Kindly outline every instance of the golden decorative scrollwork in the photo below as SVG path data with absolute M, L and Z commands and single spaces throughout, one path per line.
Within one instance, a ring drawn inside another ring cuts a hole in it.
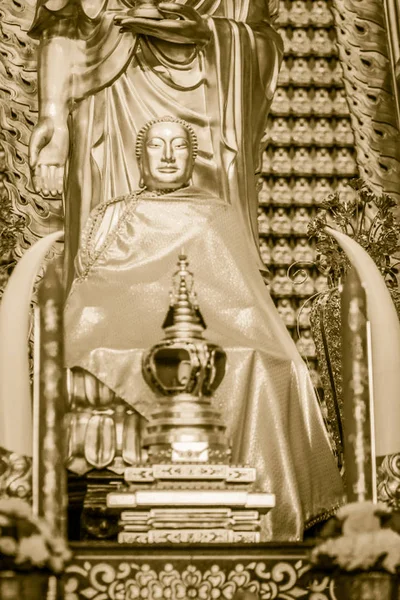
M 378 494 L 379 500 L 394 508 L 396 510 L 400 510 L 400 453 L 385 456 L 379 467 L 377 472 L 378 480 Z
M 342 63 L 345 85 L 356 145 L 357 160 L 361 175 L 379 192 L 385 192 L 400 200 L 400 140 L 396 117 L 397 111 L 391 76 L 391 64 L 388 52 L 387 34 L 382 3 L 377 0 L 334 0 L 333 5 L 336 27 L 339 55 Z
M 22 456 L 15 453 L 11 453 L 0 447 L 0 496 L 2 495 L 21 498 L 30 501 L 32 496 L 32 458 Z
M 307 598 L 311 600 L 332 600 L 329 578 L 314 579 L 310 578 L 306 584 L 300 579 L 309 569 L 309 565 L 301 560 L 294 561 L 280 558 L 275 561 L 257 561 L 230 563 L 228 568 L 223 564 L 205 562 L 201 565 L 185 564 L 180 561 L 156 563 L 121 562 L 114 564 L 110 561 L 91 562 L 87 560 L 80 564 L 73 564 L 68 567 L 65 579 L 65 600 L 77 600 L 82 596 L 94 600 L 99 600 L 106 597 L 112 600 L 132 600 L 142 598 L 166 598 L 173 600 L 221 598 L 227 600 L 234 600 L 239 592 L 247 592 L 261 600 Z
M 36 0 L 25 0 L 21 3 L 16 0 L 1 2 L 0 11 L 1 31 L 0 42 L 0 145 L 4 153 L 4 163 L 2 170 L 6 175 L 5 185 L 16 215 L 21 215 L 25 221 L 25 226 L 18 236 L 15 254 L 18 259 L 27 247 L 37 239 L 60 228 L 62 212 L 61 200 L 46 201 L 33 189 L 28 161 L 28 144 L 32 129 L 37 119 L 38 106 L 36 77 L 37 73 L 36 42 L 29 37 L 27 33 L 34 16 Z

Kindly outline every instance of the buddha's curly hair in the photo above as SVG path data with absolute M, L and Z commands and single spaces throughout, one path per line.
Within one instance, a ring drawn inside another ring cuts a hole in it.
M 135 149 L 136 157 L 139 163 L 141 157 L 144 141 L 147 133 L 152 126 L 158 123 L 168 122 L 171 123 L 177 123 L 184 127 L 188 133 L 191 141 L 192 157 L 193 162 L 195 161 L 198 154 L 198 143 L 197 136 L 192 126 L 187 122 L 185 120 L 170 116 L 166 116 L 158 118 L 149 121 L 140 129 L 137 135 Z

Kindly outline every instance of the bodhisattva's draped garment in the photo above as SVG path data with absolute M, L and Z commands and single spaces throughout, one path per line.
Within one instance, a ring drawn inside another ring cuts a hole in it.
M 112 18 L 127 7 L 122 0 L 45 0 L 39 3 L 32 34 L 39 37 L 45 29 L 47 37 L 66 35 L 75 38 L 71 122 L 71 145 L 66 192 L 66 245 L 70 281 L 73 275 L 72 258 L 76 253 L 83 227 L 92 209 L 98 204 L 139 188 L 139 173 L 134 150 L 137 131 L 151 118 L 172 115 L 188 121 L 193 126 L 200 142 L 192 183 L 198 187 L 160 199 L 143 199 L 136 205 L 133 200 L 121 218 L 122 201 L 109 204 L 103 227 L 84 237 L 77 263 L 77 274 L 66 309 L 66 365 L 85 367 L 146 417 L 154 400 L 141 375 L 141 352 L 160 339 L 161 326 L 166 310 L 171 277 L 180 249 L 184 246 L 194 272 L 201 308 L 207 323 L 209 338 L 221 344 L 228 353 L 228 372 L 217 395 L 233 443 L 233 462 L 255 465 L 261 488 L 276 493 L 278 505 L 263 522 L 263 539 L 300 540 L 305 523 L 335 507 L 341 500 L 342 488 L 307 372 L 275 309 L 257 270 L 262 265 L 257 252 L 257 199 L 254 181 L 259 170 L 260 144 L 276 84 L 282 52 L 281 40 L 268 21 L 270 16 L 265 0 L 187 0 L 206 18 L 212 35 L 209 43 L 185 64 L 176 64 L 154 39 L 120 32 Z
M 265 540 L 300 540 L 304 527 L 316 517 L 326 514 L 339 504 L 342 498 L 342 483 L 330 449 L 323 423 L 307 370 L 274 306 L 255 263 L 248 238 L 235 209 L 211 194 L 190 187 L 161 197 L 153 197 L 145 192 L 140 195 L 112 201 L 104 207 L 97 207 L 88 221 L 76 263 L 76 277 L 71 289 L 65 312 L 65 325 L 67 333 L 66 361 L 69 367 L 80 366 L 94 374 L 143 415 L 148 415 L 156 399 L 141 376 L 141 360 L 143 352 L 162 338 L 162 325 L 168 306 L 171 280 L 181 248 L 187 253 L 194 276 L 200 307 L 208 327 L 207 338 L 221 345 L 227 353 L 227 373 L 214 399 L 225 419 L 232 444 L 234 464 L 248 464 L 256 467 L 261 489 L 275 493 L 277 505 L 264 520 L 262 533 Z
M 123 33 L 113 23 L 114 16 L 128 9 L 125 0 L 39 0 L 35 19 L 30 33 L 34 37 L 66 36 L 76 38 L 72 78 L 71 147 L 65 196 L 66 242 L 70 279 L 73 271 L 72 262 L 79 244 L 80 232 L 91 210 L 99 203 L 138 189 L 140 179 L 134 148 L 137 132 L 149 119 L 170 115 L 186 120 L 194 127 L 199 143 L 199 152 L 192 181 L 204 190 L 215 193 L 238 210 L 247 235 L 254 240 L 253 253 L 262 269 L 262 263 L 258 253 L 256 175 L 260 170 L 260 144 L 267 122 L 268 112 L 276 86 L 282 54 L 282 40 L 269 23 L 272 1 L 268 7 L 265 0 L 188 0 L 180 3 L 191 5 L 207 18 L 211 38 L 203 49 L 198 49 L 187 63 L 176 63 L 155 38 Z

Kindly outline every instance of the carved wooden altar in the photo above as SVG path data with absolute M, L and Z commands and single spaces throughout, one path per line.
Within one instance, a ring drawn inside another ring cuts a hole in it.
M 310 574 L 307 556 L 312 544 L 278 544 L 210 547 L 204 546 L 155 547 L 148 549 L 136 546 L 128 549 L 109 544 L 73 545 L 74 559 L 63 578 L 65 600 L 76 600 L 80 598 L 122 600 L 132 600 L 136 598 L 181 600 L 190 598 L 199 599 L 253 600 L 285 599 L 334 600 L 333 584 L 327 576 Z

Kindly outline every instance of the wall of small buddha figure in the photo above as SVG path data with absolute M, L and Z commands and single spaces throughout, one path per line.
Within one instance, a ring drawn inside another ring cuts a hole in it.
M 349 179 L 357 175 L 353 134 L 342 78 L 342 68 L 338 58 L 333 17 L 330 0 L 282 0 L 277 25 L 283 39 L 285 52 L 277 89 L 271 109 L 262 166 L 259 197 L 259 220 L 260 246 L 263 259 L 270 272 L 270 290 L 279 311 L 294 339 L 301 355 L 307 360 L 315 386 L 320 388 L 315 346 L 312 338 L 309 320 L 311 305 L 306 299 L 327 288 L 326 278 L 314 267 L 315 249 L 307 234 L 308 224 L 322 202 L 332 191 L 349 192 L 347 185 Z

